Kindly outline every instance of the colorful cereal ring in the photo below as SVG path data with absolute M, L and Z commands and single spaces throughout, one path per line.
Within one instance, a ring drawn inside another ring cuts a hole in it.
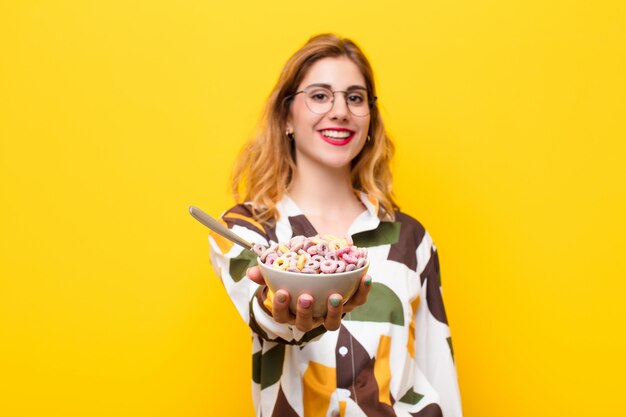
M 324 260 L 320 265 L 320 270 L 325 273 L 330 274 L 334 273 L 337 269 L 337 265 L 335 261 L 329 260 Z
M 333 260 L 334 261 L 338 261 L 339 259 L 339 258 L 336 252 L 332 251 L 334 252 L 329 252 L 325 255 L 325 259 Z
M 349 264 L 356 264 L 358 260 L 355 256 L 348 254 L 343 254 L 341 258 Z
M 320 263 L 319 261 L 311 259 L 306 262 L 304 268 L 314 269 L 315 270 L 319 269 Z
M 283 258 L 280 258 L 280 257 L 274 261 L 273 266 L 278 269 L 283 270 L 287 270 L 289 267 L 289 261 Z
M 324 256 L 328 253 L 329 249 L 328 245 L 326 243 L 322 242 L 317 245 L 317 254 Z
M 300 270 L 302 270 L 307 260 L 306 256 L 304 255 L 299 255 L 297 261 L 297 268 Z
M 273 265 L 274 261 L 279 257 L 274 251 L 266 256 L 265 263 L 267 265 Z

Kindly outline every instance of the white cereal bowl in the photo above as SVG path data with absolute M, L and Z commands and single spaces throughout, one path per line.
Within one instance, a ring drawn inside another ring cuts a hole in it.
M 296 304 L 299 296 L 303 294 L 308 294 L 312 296 L 314 300 L 313 309 L 313 317 L 320 317 L 325 316 L 327 309 L 327 301 L 329 296 L 335 293 L 341 294 L 345 303 L 355 293 L 362 277 L 366 274 L 369 267 L 369 260 L 367 260 L 365 265 L 361 268 L 347 272 L 328 274 L 311 274 L 283 271 L 264 264 L 259 258 L 257 260 L 262 274 L 268 287 L 274 293 L 281 289 L 287 291 L 290 295 L 290 308 L 292 312 L 296 312 Z

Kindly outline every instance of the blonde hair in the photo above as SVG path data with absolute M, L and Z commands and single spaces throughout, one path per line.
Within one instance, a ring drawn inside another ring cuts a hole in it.
M 369 97 L 376 97 L 373 72 L 369 62 L 359 47 L 352 41 L 333 34 L 321 34 L 313 37 L 287 61 L 265 105 L 256 134 L 243 148 L 234 166 L 231 187 L 235 200 L 242 203 L 240 189 L 244 189 L 245 201 L 251 202 L 254 215 L 260 222 L 275 221 L 278 217 L 277 204 L 290 184 L 296 167 L 293 144 L 285 134 L 286 123 L 289 115 L 292 97 L 310 67 L 318 60 L 329 57 L 347 57 L 357 65 L 364 77 Z M 392 194 L 392 179 L 390 164 L 395 148 L 386 131 L 378 108 L 375 102 L 370 113 L 369 140 L 365 142 L 364 149 L 352 160 L 351 175 L 352 185 L 355 190 L 362 191 L 379 202 L 379 217 L 387 216 L 394 219 L 394 212 L 398 207 Z

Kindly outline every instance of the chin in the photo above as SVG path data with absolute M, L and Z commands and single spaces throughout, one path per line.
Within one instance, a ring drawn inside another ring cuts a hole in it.
M 351 161 L 355 158 L 343 158 L 339 159 L 329 159 L 321 160 L 320 163 L 330 168 L 335 169 L 342 169 L 347 167 L 349 168 L 351 164 Z
M 315 164 L 326 167 L 330 169 L 341 169 L 346 167 L 350 168 L 352 160 L 358 156 L 363 147 L 358 148 L 352 147 L 332 148 L 330 149 L 325 146 L 310 146 L 306 149 L 296 149 L 296 161 L 300 159 L 307 159 L 314 162 Z

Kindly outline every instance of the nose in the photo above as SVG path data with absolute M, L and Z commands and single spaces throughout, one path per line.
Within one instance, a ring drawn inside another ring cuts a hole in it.
M 335 92 L 333 96 L 334 96 L 333 101 L 333 105 L 329 113 L 330 119 L 345 119 L 348 117 L 349 111 L 345 97 L 346 93 L 342 92 Z M 337 93 L 341 93 L 338 97 Z

